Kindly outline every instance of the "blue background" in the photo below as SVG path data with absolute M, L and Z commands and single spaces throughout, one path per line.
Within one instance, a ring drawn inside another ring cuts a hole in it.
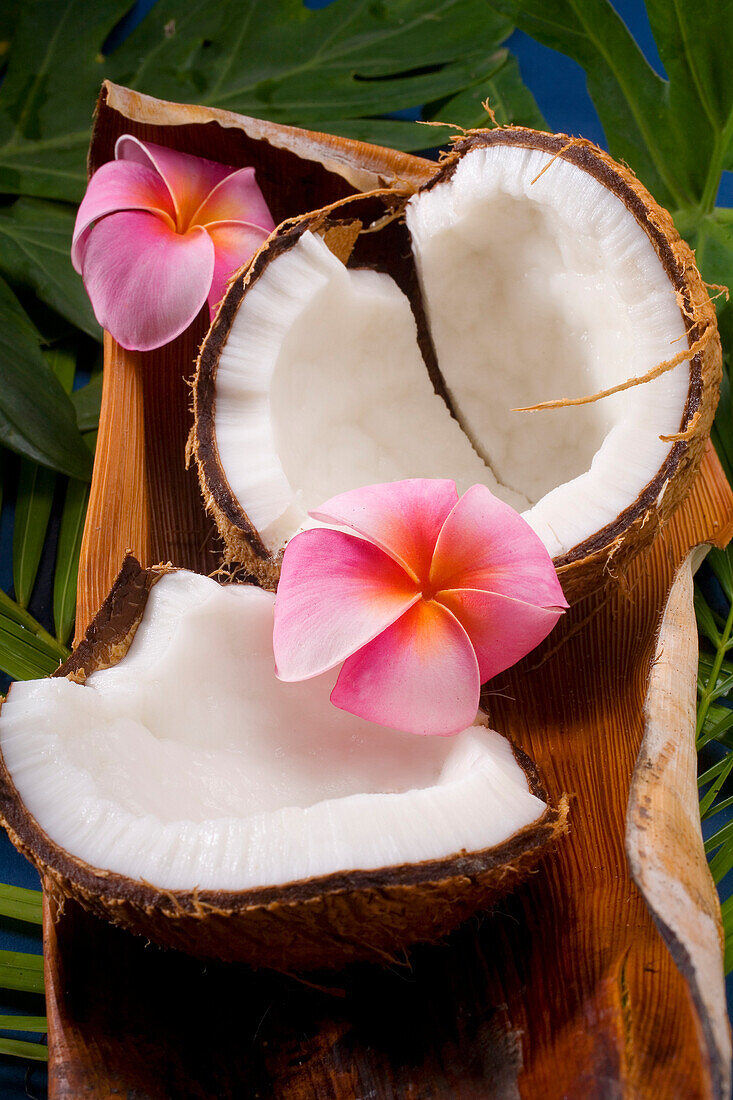
M 551 129 L 584 136 L 605 147 L 605 140 L 596 112 L 587 93 L 584 72 L 575 62 L 539 44 L 520 32 L 514 32 L 507 44 L 518 58 L 524 79 L 531 89 Z M 0 1056 L 0 1100 L 28 1097 L 43 1099 L 46 1095 L 45 1067 L 34 1065 L 29 1068 L 16 1060 Z M 630 28 L 650 64 L 660 75 L 664 75 L 642 0 L 615 0 L 614 6 Z M 39 887 L 38 873 L 13 848 L 4 833 L 0 832 L 0 881 L 30 887 Z M 49 627 L 51 611 L 52 548 L 55 541 L 53 527 L 50 532 L 49 552 L 42 563 L 30 610 Z M 0 949 L 41 952 L 40 934 L 28 926 L 0 918 Z M 6 591 L 12 591 L 12 511 L 6 506 L 0 519 L 0 586 Z M 8 993 L 0 1004 L 0 1012 L 17 1012 L 23 1014 L 42 1014 L 42 1000 L 35 996 Z M 113 48 L 153 6 L 155 0 L 139 0 L 107 45 Z M 721 205 L 733 205 L 733 173 L 725 173 L 718 200 Z M 311 0 L 306 5 L 313 8 L 325 6 L 331 0 Z M 733 983 L 729 982 L 729 1006 L 733 1001 Z M 38 1035 L 19 1036 L 39 1042 Z

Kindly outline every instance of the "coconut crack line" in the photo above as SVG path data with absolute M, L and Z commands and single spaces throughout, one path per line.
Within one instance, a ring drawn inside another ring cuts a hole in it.
M 433 361 L 433 369 L 440 381 L 440 387 L 435 385 L 430 366 L 426 359 L 424 348 L 420 344 L 420 350 L 427 372 L 433 383 L 436 394 L 443 400 L 450 414 L 456 421 L 475 454 L 492 476 L 498 486 L 526 499 L 526 494 L 520 489 L 503 480 L 493 466 L 489 456 L 474 437 L 461 415 L 441 369 L 429 325 L 419 279 L 416 279 L 416 294 L 419 299 L 424 335 L 429 344 Z M 482 132 L 477 129 L 466 129 L 457 124 L 437 121 L 419 120 L 422 125 L 455 129 L 458 133 L 450 138 L 451 142 L 455 142 L 472 134 Z M 487 100 L 482 101 L 482 106 L 495 126 L 499 128 L 494 111 Z M 446 161 L 456 154 L 450 152 L 441 154 L 441 161 Z M 411 250 L 414 264 L 414 249 Z
M 531 501 L 523 490 L 517 486 L 513 485 L 502 479 L 491 463 L 490 457 L 474 437 L 460 414 L 438 365 L 436 356 L 436 366 L 446 391 L 438 394 L 444 401 L 451 415 L 456 421 L 475 454 L 492 476 L 498 486 L 527 500 L 527 506 L 531 507 Z
M 451 416 L 456 422 L 477 458 L 489 472 L 499 487 L 525 499 L 528 506 L 532 505 L 525 492 L 503 480 L 493 466 L 490 458 L 473 434 L 462 416 L 441 368 L 431 330 L 420 280 L 416 276 L 413 294 L 407 296 L 414 318 L 418 334 L 418 348 L 429 379 L 437 396 L 441 398 Z M 415 268 L 415 254 L 412 239 L 410 234 L 412 263 Z
M 648 383 L 673 369 L 682 362 L 688 361 L 704 349 L 717 330 L 713 325 L 707 324 L 702 335 L 687 348 L 673 357 L 658 364 L 643 375 L 634 377 L 612 387 L 584 397 L 556 399 L 526 407 L 513 408 L 511 412 L 534 412 L 590 404 L 631 388 Z M 659 437 L 663 442 L 683 441 L 689 437 L 690 427 L 686 431 L 669 435 L 663 435 Z
M 498 486 L 525 499 L 530 507 L 531 502 L 523 490 L 504 481 L 493 467 L 490 457 L 470 430 L 461 413 L 442 371 L 428 321 L 421 287 L 419 280 L 416 280 L 415 295 L 419 303 L 420 317 L 416 315 L 411 299 L 410 303 L 419 333 L 422 326 L 422 335 L 430 351 L 433 367 L 432 371 L 426 355 L 426 350 L 422 342 L 418 339 L 418 347 L 429 378 L 436 394 L 443 401 L 451 416 L 455 420 L 474 453 L 493 478 Z
M 435 371 L 443 386 L 439 388 L 434 387 L 436 393 L 443 401 L 451 416 L 457 423 L 463 434 L 476 456 L 492 476 L 498 486 L 527 500 L 526 493 L 503 480 L 493 466 L 489 456 L 474 437 L 460 413 L 440 368 L 438 360 L 426 321 L 426 330 L 433 350 L 435 366 Z M 420 350 L 430 378 L 430 372 L 422 347 Z

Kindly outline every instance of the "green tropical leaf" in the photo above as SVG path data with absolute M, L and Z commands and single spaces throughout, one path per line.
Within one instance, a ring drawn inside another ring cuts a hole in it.
M 725 706 L 718 706 L 714 705 L 709 708 L 708 717 L 703 726 L 698 743 L 698 748 L 702 748 L 712 740 L 726 742 L 726 736 L 733 726 L 733 710 Z
M 48 1029 L 48 1022 L 46 1016 L 37 1016 L 11 1015 L 0 1015 L 0 1029 L 14 1031 L 46 1033 Z
M 43 994 L 44 990 L 43 963 L 43 955 L 0 950 L 0 988 Z
M 459 121 L 466 129 L 491 125 L 491 119 L 483 107 L 483 103 L 486 99 L 499 125 L 513 124 L 548 130 L 548 125 L 528 87 L 523 82 L 516 58 L 505 49 L 497 53 L 502 59 L 500 65 L 481 83 L 465 89 L 441 104 L 427 107 L 426 117 L 442 118 L 450 122 Z M 438 144 L 443 144 L 448 140 L 448 136 L 439 138 Z
M 11 48 L 10 59 L 0 101 L 0 191 L 50 197 L 78 202 L 83 193 L 86 180 L 85 162 L 93 108 L 104 73 L 101 48 L 109 32 L 130 7 L 130 0 L 44 0 L 28 0 L 23 4 Z
M 36 679 L 50 675 L 58 668 L 60 661 L 51 648 L 36 635 L 0 616 L 0 669 L 16 680 Z
M 102 372 L 96 375 L 85 385 L 71 394 L 71 399 L 75 409 L 78 427 L 81 432 L 95 431 L 98 426 L 102 391 Z
M 53 672 L 68 655 L 68 650 L 55 639 L 23 608 L 0 589 L 0 669 L 15 679 L 31 679 L 45 676 Z
M 492 6 L 537 40 L 572 57 L 585 69 L 589 91 L 604 128 L 611 153 L 630 164 L 661 203 L 671 209 L 711 213 L 715 203 L 720 177 L 733 143 L 733 79 L 730 62 L 733 51 L 733 0 L 705 0 L 688 7 L 676 0 L 647 0 L 646 9 L 668 80 L 653 72 L 610 0 L 489 0 Z
M 31 614 L 8 596 L 4 591 L 0 590 L 0 621 L 7 620 L 22 627 L 28 632 L 54 648 L 66 656 L 65 652 L 45 629 Z
M 729 602 L 733 602 L 733 562 L 729 549 L 722 550 L 716 547 L 711 547 L 706 559 L 707 563 L 720 583 Z
M 59 381 L 65 393 L 70 394 L 72 393 L 76 371 L 77 354 L 76 341 L 63 343 L 47 349 L 44 354 L 49 366 Z
M 42 924 L 42 892 L 38 890 L 23 888 L 5 884 L 0 884 L 0 915 L 24 922 L 40 925 Z M 0 1022 L 0 1028 L 8 1026 Z
M 48 1047 L 42 1043 L 37 1043 L 21 1040 L 16 1040 L 4 1037 L 0 1037 L 0 1054 L 43 1062 L 48 1062 Z
M 673 0 L 646 0 L 647 11 L 660 56 L 669 80 L 669 109 L 687 140 L 687 145 L 698 150 L 702 169 L 710 180 L 710 189 L 703 201 L 703 208 L 710 209 L 714 206 L 721 169 L 731 166 L 730 159 L 733 148 L 733 68 L 730 61 L 733 50 L 733 2 L 729 0 L 699 0 L 692 6 Z
M 16 600 L 24 609 L 28 605 L 33 589 L 42 553 L 52 506 L 56 482 L 56 473 L 27 459 L 20 462 L 19 479 L 15 506 L 13 536 L 13 580 Z
M 712 835 L 709 839 L 705 841 L 705 851 L 709 853 L 715 851 L 727 839 L 733 839 L 733 821 L 725 824 Z M 733 768 L 733 754 L 730 754 L 726 759 L 724 768 L 721 771 L 716 781 L 717 783 L 721 783 L 730 773 Z
M 318 124 L 320 128 L 349 137 L 405 148 L 420 149 L 447 144 L 456 134 L 455 124 L 466 129 L 493 125 L 491 117 L 482 104 L 487 100 L 499 124 L 510 123 L 546 128 L 546 123 L 529 89 L 523 84 L 516 59 L 506 49 L 500 49 L 482 62 L 478 69 L 479 74 L 474 82 L 457 94 L 428 103 L 422 111 L 425 120 L 430 122 L 429 128 L 422 122 L 411 123 L 386 119 L 325 120 Z M 452 125 L 441 127 L 434 124 L 440 120 Z
M 43 465 L 82 479 L 88 479 L 91 474 L 91 459 L 77 426 L 73 405 L 39 351 L 37 333 L 7 284 L 0 279 L 0 370 L 3 376 L 0 391 L 0 442 L 14 451 Z
M 694 598 L 694 604 L 698 628 L 703 635 L 715 646 L 721 645 L 721 635 L 712 612 L 701 592 L 696 590 Z
M 719 804 L 715 805 L 715 802 L 722 787 L 733 768 L 733 753 L 729 753 L 725 760 L 725 764 L 700 801 L 700 812 L 702 818 L 713 816 L 724 807 Z M 718 846 L 715 842 L 715 838 L 712 838 L 712 842 L 710 846 L 713 849 Z
M 442 0 L 427 7 L 422 0 L 391 0 L 377 3 L 340 0 L 321 10 L 309 10 L 298 0 L 160 0 L 126 41 L 107 59 L 100 52 L 108 33 L 129 7 L 129 0 L 30 0 L 22 9 L 12 47 L 0 112 L 0 191 L 77 202 L 85 189 L 84 165 L 93 105 L 102 79 L 108 77 L 159 97 L 220 106 L 274 120 L 356 135 L 405 148 L 424 148 L 425 131 L 408 121 L 379 120 L 378 116 L 453 96 L 466 87 L 477 87 L 477 98 L 466 106 L 468 115 L 451 120 L 468 125 L 481 99 L 492 93 L 488 83 L 496 66 L 496 48 L 512 30 L 509 21 L 491 11 L 483 0 Z
M 56 473 L 29 460 L 21 460 L 15 507 L 13 533 L 13 575 L 16 601 L 25 609 L 30 600 L 42 554 L 53 503 L 56 484 Z M 72 390 L 76 366 L 76 350 L 67 346 L 59 346 L 45 352 L 45 359 L 67 395 Z
M 660 202 L 674 208 L 694 205 L 701 189 L 705 143 L 705 136 L 701 135 L 702 148 L 696 164 L 688 165 L 685 156 L 684 137 L 673 123 L 667 104 L 667 84 L 651 68 L 622 20 L 608 0 L 493 0 L 491 6 L 539 41 L 570 56 L 585 69 L 589 92 L 601 120 L 611 153 L 634 168 Z
M 725 370 L 721 381 L 720 396 L 718 408 L 712 431 L 712 440 L 728 481 L 733 485 L 733 403 L 731 399 L 731 390 L 728 370 Z
M 13 284 L 27 287 L 33 290 L 41 300 L 78 328 L 100 341 L 102 334 L 80 277 L 73 269 L 70 257 L 72 236 L 75 219 L 75 209 L 65 204 L 47 202 L 36 199 L 21 198 L 10 206 L 0 209 L 0 267 L 6 279 Z
M 11 41 L 15 32 L 17 22 L 21 7 L 20 0 L 4 0 L 3 4 L 0 8 L 0 64 L 6 63 L 10 49 Z
M 377 116 L 454 93 L 479 78 L 479 70 L 512 28 L 508 21 L 492 13 L 483 0 L 442 0 L 427 7 L 421 0 L 392 0 L 388 3 L 337 1 L 319 10 L 309 10 L 298 0 L 199 0 L 183 7 L 178 0 L 160 0 L 147 18 L 109 60 L 107 70 L 111 78 L 162 97 L 187 99 L 253 115 L 308 126 L 324 121 Z
M 695 593 L 695 607 L 699 630 L 713 648 L 701 648 L 699 660 L 697 743 L 699 750 L 714 741 L 726 747 L 724 755 L 703 770 L 697 779 L 701 789 L 700 810 L 702 819 L 710 819 L 733 806 L 730 784 L 733 773 L 733 742 L 730 737 L 733 726 L 733 710 L 727 703 L 733 688 L 733 668 L 726 656 L 733 643 L 733 549 L 712 549 L 708 556 L 708 562 L 728 602 L 727 613 L 714 613 L 698 586 Z M 733 867 L 733 822 L 725 822 L 704 844 L 709 857 L 711 872 L 716 882 L 720 882 Z M 722 907 L 726 940 L 726 966 L 728 972 L 733 966 L 733 906 Z M 715 699 L 725 699 L 724 703 L 716 703 Z
M 720 883 L 725 876 L 733 869 L 733 829 L 720 830 L 721 835 L 718 844 L 718 849 L 709 861 L 710 871 L 716 883 Z
M 727 756 L 717 761 L 698 776 L 698 786 L 703 787 L 708 783 L 713 781 L 720 773 L 724 769 L 728 766 Z
M 54 580 L 53 599 L 53 612 L 57 641 L 64 645 L 69 641 L 75 622 L 79 560 L 84 526 L 89 498 L 89 485 L 76 479 L 69 479 L 67 486 L 60 524 Z M 89 444 L 92 451 L 96 440 L 96 433 L 90 433 Z
M 733 894 L 731 896 L 723 900 L 721 906 L 721 912 L 725 937 L 725 948 L 724 967 L 727 975 L 733 970 Z

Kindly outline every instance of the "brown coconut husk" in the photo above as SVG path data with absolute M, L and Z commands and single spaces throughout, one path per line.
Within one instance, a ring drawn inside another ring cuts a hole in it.
M 690 361 L 690 381 L 686 405 L 668 458 L 631 504 L 610 523 L 554 561 L 567 598 L 574 603 L 612 577 L 622 577 L 632 559 L 648 548 L 687 494 L 701 461 L 717 403 L 722 361 L 714 307 L 696 267 L 692 251 L 678 235 L 668 213 L 660 207 L 631 171 L 588 141 L 515 127 L 472 132 L 456 140 L 433 177 L 420 188 L 427 191 L 450 178 L 462 156 L 478 147 L 508 144 L 543 150 L 588 172 L 621 200 L 647 234 L 675 290 L 687 331 L 688 347 L 643 379 L 629 380 L 620 389 L 645 382 L 683 359 Z M 417 324 L 421 351 L 434 388 L 450 405 L 425 320 L 425 313 L 410 253 L 407 228 L 393 220 L 394 208 L 408 201 L 385 190 L 366 199 L 356 197 L 290 221 L 279 227 L 246 267 L 234 279 L 201 349 L 193 382 L 194 427 L 189 442 L 189 453 L 196 461 L 202 493 L 223 540 L 227 560 L 240 562 L 270 588 L 277 584 L 280 554 L 268 554 L 255 528 L 232 493 L 218 457 L 214 427 L 215 384 L 218 359 L 243 298 L 270 263 L 295 243 L 305 229 L 322 233 L 329 244 L 340 223 L 361 221 L 363 229 L 346 256 L 334 246 L 333 251 L 352 266 L 374 266 L 391 274 L 410 299 Z M 598 399 L 559 399 L 558 406 Z

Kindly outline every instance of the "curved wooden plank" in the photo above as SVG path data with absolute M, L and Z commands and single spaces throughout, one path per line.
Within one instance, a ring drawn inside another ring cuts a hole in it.
M 719 1084 L 688 988 L 632 879 L 623 847 L 631 776 L 644 734 L 643 707 L 658 625 L 678 565 L 698 542 L 726 543 L 733 529 L 733 497 L 710 448 L 694 490 L 644 561 L 635 562 L 622 587 L 610 588 L 575 607 L 546 646 L 491 686 L 493 720 L 536 760 L 554 797 L 567 793 L 571 799 L 571 831 L 531 879 L 493 915 L 467 925 L 443 946 L 415 951 L 404 969 L 353 968 L 313 986 L 242 968 L 208 967 L 154 948 L 71 907 L 46 924 L 46 966 L 49 1019 L 51 1100 L 131 1094 L 148 1097 L 240 1097 L 247 1094 L 288 1098 L 481 1098 L 603 1100 L 618 1096 L 664 1100 L 712 1098 Z M 147 564 L 161 558 L 210 572 L 217 560 L 209 525 L 181 456 L 189 422 L 187 382 L 202 326 L 164 351 L 136 357 L 107 342 L 102 424 L 79 582 L 79 628 L 84 626 L 119 566 L 122 549 L 135 548 Z M 298 137 L 286 128 L 256 129 L 251 119 L 234 121 L 107 88 L 99 109 L 91 164 L 109 159 L 116 135 L 125 131 L 234 164 L 254 163 L 280 218 L 341 198 L 358 181 L 412 178 L 414 186 L 431 166 L 402 154 L 358 150 L 358 143 Z
M 626 826 L 626 849 L 633 877 L 643 895 L 677 965 L 687 981 L 696 1011 L 702 1042 L 708 1056 L 713 1096 L 718 1100 L 728 1100 L 731 1089 L 731 1034 L 728 1020 L 723 965 L 724 943 L 719 901 L 704 852 L 701 833 L 695 742 L 698 643 L 693 601 L 692 554 L 685 559 L 675 578 L 661 622 L 645 705 L 644 737 L 632 780 Z
M 131 133 L 143 140 L 170 145 L 180 150 L 236 166 L 253 166 L 276 223 L 326 205 L 350 194 L 387 186 L 410 193 L 435 173 L 435 163 L 409 154 L 350 139 L 255 119 L 219 109 L 162 101 L 105 81 L 97 106 L 89 160 L 90 172 L 114 157 L 114 143 L 121 133 Z

